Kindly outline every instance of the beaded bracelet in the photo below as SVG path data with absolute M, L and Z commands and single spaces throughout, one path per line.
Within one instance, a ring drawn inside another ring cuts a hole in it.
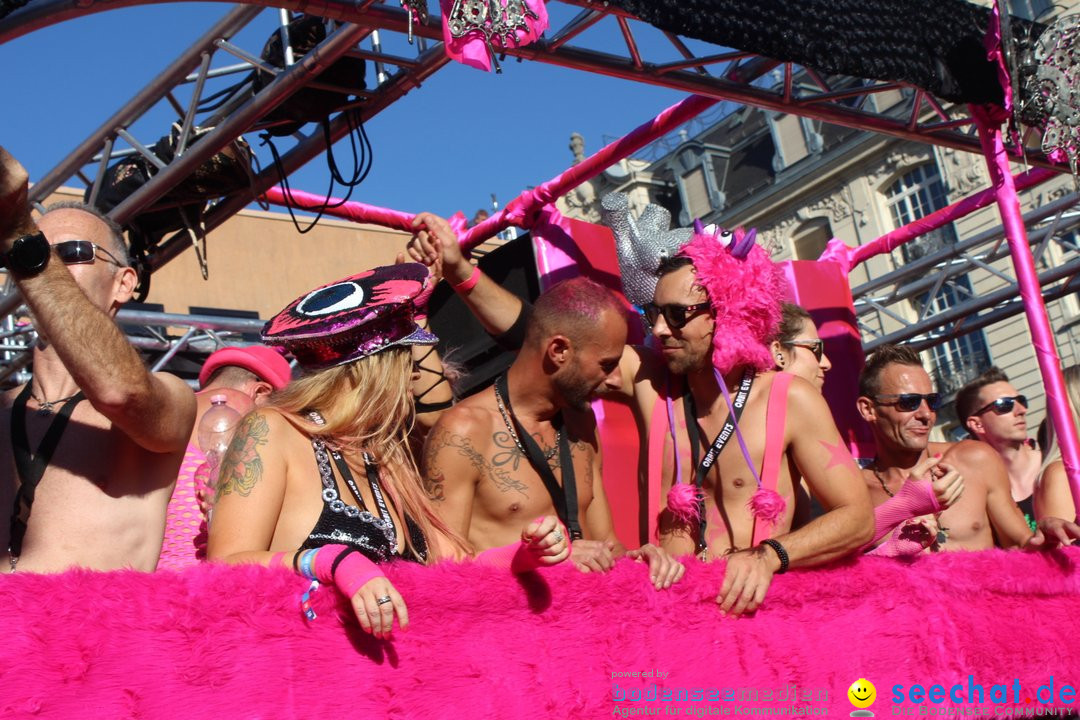
M 787 552 L 779 541 L 770 538 L 762 541 L 762 545 L 767 545 L 773 549 L 777 555 L 780 561 L 780 567 L 776 572 L 776 574 L 782 574 L 786 572 L 789 566 L 789 557 Z

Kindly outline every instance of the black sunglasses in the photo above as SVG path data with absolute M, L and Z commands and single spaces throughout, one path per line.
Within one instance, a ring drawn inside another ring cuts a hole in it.
M 62 262 L 66 264 L 82 264 L 93 263 L 99 252 L 103 254 L 107 260 L 121 267 L 125 267 L 112 253 L 88 240 L 69 240 L 54 244 L 53 248 Z
M 1029 405 L 1026 396 L 1022 395 L 1000 397 L 976 411 L 971 415 L 979 415 L 991 409 L 998 415 L 1004 415 L 1011 412 L 1017 402 L 1026 409 Z
M 650 325 L 654 325 L 662 314 L 669 327 L 676 329 L 682 328 L 695 316 L 711 308 L 709 302 L 702 302 L 693 305 L 668 304 L 661 306 L 654 303 L 648 303 L 643 308 L 646 319 Z
M 808 339 L 804 340 L 800 339 L 795 339 L 781 344 L 790 347 L 800 347 L 808 349 L 812 352 L 817 361 L 820 362 L 823 356 L 824 351 L 823 346 L 823 340 L 819 339 L 813 340 Z
M 900 394 L 888 394 L 876 396 L 874 400 L 877 404 L 884 405 L 895 405 L 900 411 L 907 412 L 911 412 L 917 410 L 920 406 L 923 400 L 925 400 L 930 411 L 937 411 L 941 405 L 941 397 L 939 393 L 920 394 L 916 393 L 902 393 Z M 895 398 L 895 400 L 890 402 L 882 402 L 882 398 Z

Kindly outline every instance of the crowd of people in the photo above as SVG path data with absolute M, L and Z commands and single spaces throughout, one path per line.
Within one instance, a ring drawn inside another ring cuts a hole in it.
M 349 597 L 361 627 L 381 638 L 408 625 L 408 605 L 383 570 L 387 562 L 473 562 L 520 574 L 567 561 L 581 572 L 604 573 L 623 559 L 640 563 L 658 593 L 682 580 L 689 556 L 727 563 L 716 598 L 721 614 L 740 617 L 762 606 L 774 575 L 862 552 L 901 558 L 937 551 L 1056 547 L 1080 536 L 1052 424 L 1041 447 L 1028 439 L 1027 400 L 994 368 L 957 393 L 956 412 L 972 438 L 951 444 L 930 440 L 942 399 L 912 348 L 885 345 L 868 358 L 860 378 L 857 410 L 872 430 L 877 454 L 864 468 L 855 461 L 821 391 L 831 364 L 810 313 L 784 301 L 783 279 L 765 250 L 743 236 L 702 231 L 660 264 L 653 300 L 642 309 L 651 333 L 644 346 L 629 345 L 626 306 L 614 292 L 583 277 L 563 281 L 527 304 L 494 282 L 462 255 L 455 233 L 443 218 L 421 212 L 400 263 L 363 271 L 303 294 L 265 325 L 262 346 L 221 349 L 204 366 L 197 393 L 174 375 L 149 372 L 113 320 L 137 280 L 119 228 L 88 205 L 54 205 L 34 221 L 27 203 L 27 175 L 17 161 L 0 148 L 0 251 L 38 330 L 31 381 L 5 393 L 1 421 L 12 440 L 0 449 L 0 507 L 13 509 L 0 528 L 4 572 L 59 572 L 74 566 L 101 570 L 175 568 L 206 560 L 284 567 Z M 447 282 L 490 334 L 517 353 L 509 369 L 485 389 L 454 404 L 425 319 L 426 300 L 439 280 Z M 616 535 L 602 474 L 603 449 L 592 402 L 602 396 L 629 404 L 640 437 L 636 490 L 643 508 L 651 490 L 661 498 L 656 534 L 628 549 Z M 206 459 L 197 446 L 197 421 L 220 400 L 244 414 L 209 486 Z M 1073 407 L 1080 403 L 1080 368 L 1065 371 Z

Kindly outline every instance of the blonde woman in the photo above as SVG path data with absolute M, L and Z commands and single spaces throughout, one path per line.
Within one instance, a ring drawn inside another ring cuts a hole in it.
M 1076 521 L 1076 510 L 1062 459 L 1058 435 L 1049 416 L 1046 421 L 1046 441 L 1043 449 L 1044 455 L 1043 464 L 1035 487 L 1034 498 L 1034 510 L 1037 519 L 1048 517 L 1057 517 L 1072 521 Z M 1074 423 L 1078 417 L 1077 410 L 1080 405 L 1080 366 L 1071 366 L 1063 371 L 1069 405 Z
M 210 530 L 208 553 L 210 560 L 292 566 L 300 575 L 334 585 L 350 599 L 361 626 L 378 637 L 388 636 L 395 618 L 402 629 L 409 625 L 406 604 L 378 566 L 397 559 L 428 564 L 444 559 L 464 559 L 471 550 L 432 510 L 407 441 L 414 412 L 410 381 L 415 379 L 411 347 L 434 344 L 438 339 L 416 324 L 414 301 L 428 284 L 427 268 L 415 262 L 373 269 L 317 289 L 293 302 L 264 326 L 264 343 L 284 346 L 308 374 L 273 395 L 269 404 L 244 418 L 223 461 L 221 481 Z M 570 554 L 564 531 L 555 518 L 542 517 L 522 529 L 522 543 L 481 553 L 483 561 L 522 570 L 560 562 Z

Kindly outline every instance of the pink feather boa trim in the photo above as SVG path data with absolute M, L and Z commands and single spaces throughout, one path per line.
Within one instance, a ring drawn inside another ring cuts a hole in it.
M 700 520 L 699 505 L 702 494 L 694 484 L 676 482 L 669 491 L 667 498 L 667 507 L 678 524 L 695 527 Z
M 771 527 L 776 525 L 783 516 L 786 509 L 786 500 L 775 491 L 764 488 L 759 488 L 748 502 L 747 506 L 755 517 Z

